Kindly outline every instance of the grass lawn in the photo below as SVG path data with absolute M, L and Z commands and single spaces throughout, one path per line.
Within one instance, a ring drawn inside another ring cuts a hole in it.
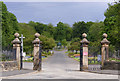
M 29 58 L 27 59 L 29 60 L 23 60 L 23 62 L 33 62 L 33 57 Z M 42 58 L 42 60 L 46 59 L 47 57 L 46 58 Z
M 120 59 L 113 58 L 109 58 L 110 61 L 113 61 L 120 62 Z

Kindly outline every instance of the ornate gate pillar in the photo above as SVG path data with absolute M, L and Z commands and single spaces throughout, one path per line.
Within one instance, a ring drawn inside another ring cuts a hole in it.
M 19 37 L 19 33 L 15 33 L 14 35 L 16 38 L 12 41 L 13 47 L 13 48 L 16 52 L 16 57 L 18 68 L 19 71 L 21 68 L 21 58 L 20 49 L 21 41 L 17 38 Z
M 83 47 L 82 51 L 83 49 L 82 53 L 83 51 L 82 56 L 83 54 L 83 60 L 82 58 L 83 62 L 82 60 L 83 64 L 81 65 L 83 65 L 82 69 L 88 69 L 88 47 L 89 41 L 86 39 L 87 35 L 88 34 L 84 33 L 82 34 L 83 40 L 79 42 L 82 44 L 82 49 Z
M 104 66 L 104 62 L 105 60 L 109 60 L 109 43 L 110 43 L 107 39 L 107 34 L 105 32 L 103 35 L 103 40 L 101 42 L 102 47 L 101 50 L 102 60 L 102 64 L 101 62 L 102 66 L 103 68 Z
M 34 41 L 32 42 L 34 45 L 33 53 L 34 53 L 33 68 L 33 70 L 38 70 L 39 69 L 39 65 L 41 64 L 39 64 L 41 60 L 39 55 L 40 51 L 40 44 L 41 42 L 39 38 L 37 38 L 41 35 L 39 33 L 35 33 L 35 37 L 36 37 Z M 40 66 L 40 68 L 41 68 L 41 67 Z

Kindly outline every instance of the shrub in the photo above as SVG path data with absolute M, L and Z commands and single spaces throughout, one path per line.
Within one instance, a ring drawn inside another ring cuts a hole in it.
M 74 53 L 73 52 L 69 52 L 68 55 L 70 57 L 74 55 Z

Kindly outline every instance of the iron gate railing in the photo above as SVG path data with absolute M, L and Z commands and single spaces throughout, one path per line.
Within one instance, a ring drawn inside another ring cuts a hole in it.
M 15 61 L 16 59 L 16 49 L 5 49 L 7 50 L 2 50 L 2 54 L 0 58 L 3 60 L 1 61 Z
M 101 47 L 99 46 L 100 47 L 94 46 L 89 46 L 88 49 L 89 50 L 88 53 L 88 70 L 101 70 Z
M 113 61 L 120 62 L 120 50 L 115 50 L 109 49 L 109 56 L 108 54 L 109 61 Z

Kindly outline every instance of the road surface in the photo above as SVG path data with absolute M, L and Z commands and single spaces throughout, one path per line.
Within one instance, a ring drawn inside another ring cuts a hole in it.
M 76 62 L 78 61 L 71 59 L 73 58 L 69 58 L 65 52 L 65 50 L 63 51 L 55 51 L 53 56 L 49 56 L 48 58 L 43 61 L 42 66 L 42 71 L 39 72 L 35 71 L 37 72 L 33 72 L 25 74 L 18 75 L 6 77 L 3 78 L 10 79 L 118 79 L 118 75 L 102 74 L 93 73 L 87 72 L 80 72 L 79 69 L 79 62 Z M 24 63 L 24 68 L 25 68 L 28 69 L 26 68 L 32 69 L 33 65 L 30 63 Z

